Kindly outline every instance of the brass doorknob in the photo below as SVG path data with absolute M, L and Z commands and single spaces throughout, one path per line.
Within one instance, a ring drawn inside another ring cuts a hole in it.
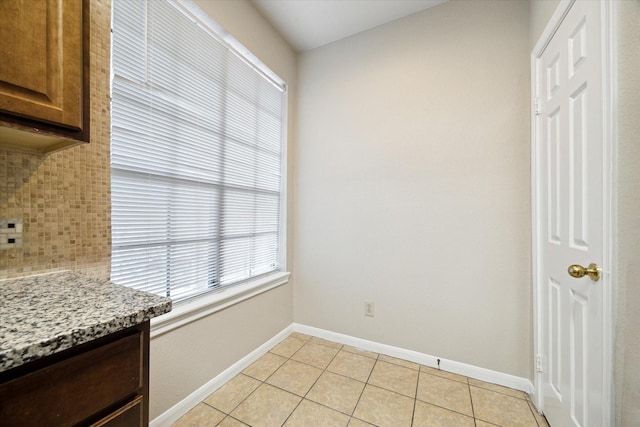
M 592 263 L 586 268 L 580 265 L 571 265 L 568 269 L 568 273 L 573 277 L 577 278 L 581 278 L 587 275 L 594 281 L 598 281 L 600 278 L 600 269 L 598 265 L 594 263 Z

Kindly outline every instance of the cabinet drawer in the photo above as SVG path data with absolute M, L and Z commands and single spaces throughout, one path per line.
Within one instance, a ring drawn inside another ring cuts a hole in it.
M 138 426 L 140 427 L 144 426 L 143 396 L 137 396 L 134 400 L 96 423 L 91 425 L 91 427 L 134 427 Z
M 69 426 L 74 425 L 111 406 L 122 403 L 144 392 L 143 355 L 143 334 L 139 332 L 25 375 L 0 385 L 0 426 Z

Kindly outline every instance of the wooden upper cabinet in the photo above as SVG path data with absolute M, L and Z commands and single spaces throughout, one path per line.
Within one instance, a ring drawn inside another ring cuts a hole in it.
M 89 100 L 88 95 L 89 61 L 89 0 L 0 0 L 0 101 L 0 146 L 34 151 L 49 152 L 81 141 L 89 142 Z

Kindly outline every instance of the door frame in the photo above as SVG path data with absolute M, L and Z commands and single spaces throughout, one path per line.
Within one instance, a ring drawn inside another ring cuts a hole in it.
M 603 150 L 602 154 L 603 170 L 603 247 L 602 273 L 603 299 L 602 305 L 603 319 L 603 393 L 602 397 L 603 417 L 609 420 L 609 425 L 614 425 L 615 411 L 613 376 L 613 338 L 615 334 L 613 298 L 615 294 L 617 280 L 616 261 L 616 202 L 615 198 L 616 128 L 616 105 L 615 101 L 617 72 L 615 42 L 616 38 L 615 1 L 601 0 L 603 49 L 602 79 L 603 109 Z M 576 0 L 561 0 L 531 53 L 531 155 L 532 257 L 531 255 L 534 348 L 532 359 L 534 363 L 534 401 L 538 409 L 544 412 L 542 396 L 542 374 L 538 368 L 545 369 L 545 362 L 539 355 L 543 337 L 542 333 L 543 323 L 540 300 L 542 288 L 539 239 L 541 226 L 540 221 L 540 187 L 538 181 L 541 160 L 538 156 L 540 145 L 537 132 L 537 116 L 535 95 L 539 82 L 536 63 L 549 43 Z

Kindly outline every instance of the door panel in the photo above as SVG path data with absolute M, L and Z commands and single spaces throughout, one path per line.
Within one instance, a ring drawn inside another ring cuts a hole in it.
M 587 237 L 588 233 L 587 200 L 588 202 L 587 157 L 586 135 L 588 131 L 586 127 L 587 97 L 587 87 L 585 83 L 569 99 L 570 139 L 570 193 L 569 197 L 570 205 L 569 219 L 570 223 L 570 244 L 572 248 L 588 251 Z
M 540 307 L 541 325 L 540 353 L 545 361 L 541 378 L 543 411 L 553 427 L 574 426 L 604 426 L 602 406 L 603 376 L 603 302 L 602 281 L 593 281 L 587 276 L 577 279 L 568 275 L 567 268 L 572 264 L 588 265 L 593 262 L 602 266 L 604 261 L 603 242 L 603 151 L 601 5 L 601 1 L 577 1 L 572 6 L 536 63 L 538 82 L 536 89 L 540 115 L 536 121 L 538 156 L 537 187 L 541 190 L 538 198 L 540 205 L 539 266 L 541 289 Z
M 547 118 L 547 166 L 548 170 L 547 187 L 547 195 L 548 227 L 549 243 L 556 244 L 561 244 L 561 232 L 560 227 L 561 223 L 560 214 L 560 198 L 561 194 L 560 187 L 560 133 L 561 126 L 560 119 L 560 109 L 556 107 Z
M 552 278 L 549 278 L 549 305 L 549 318 L 548 323 L 549 327 L 548 336 L 549 340 L 548 349 L 548 377 L 550 385 L 556 399 L 561 399 L 562 395 L 562 363 L 561 365 L 562 356 L 561 337 L 562 335 L 560 318 L 561 314 L 560 296 L 561 292 L 560 287 L 560 283 Z

